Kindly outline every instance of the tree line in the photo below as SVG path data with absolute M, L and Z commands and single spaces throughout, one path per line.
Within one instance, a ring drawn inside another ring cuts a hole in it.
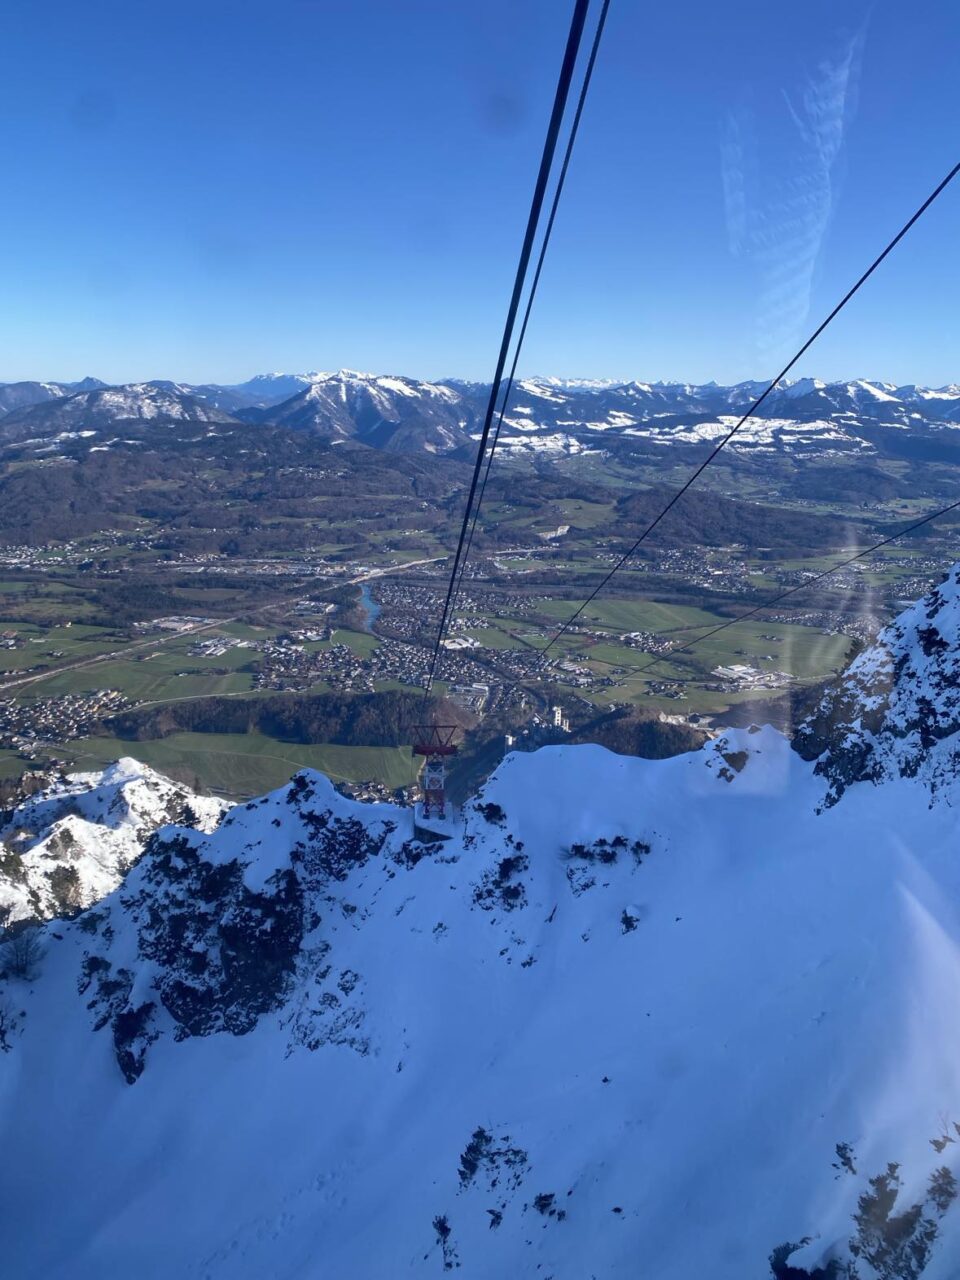
M 228 734 L 258 733 L 284 741 L 302 744 L 323 743 L 357 746 L 399 746 L 410 742 L 412 725 L 435 714 L 443 720 L 461 722 L 464 713 L 442 699 L 431 699 L 424 708 L 421 694 L 397 690 L 366 694 L 286 694 L 246 699 L 208 697 L 139 710 L 126 711 L 102 721 L 102 732 L 122 739 L 140 741 L 162 738 L 181 732 Z

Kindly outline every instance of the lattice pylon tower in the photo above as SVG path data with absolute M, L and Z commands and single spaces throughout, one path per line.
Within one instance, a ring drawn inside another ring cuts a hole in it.
M 432 724 L 414 725 L 413 755 L 422 755 L 425 759 L 422 782 L 423 802 L 423 814 L 425 818 L 436 817 L 442 819 L 446 818 L 446 759 L 457 753 L 458 748 L 452 740 L 458 726 Z

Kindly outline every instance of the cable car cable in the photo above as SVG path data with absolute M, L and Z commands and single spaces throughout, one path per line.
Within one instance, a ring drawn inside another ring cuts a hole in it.
M 667 503 L 571 616 L 557 631 L 541 652 L 541 657 L 551 649 L 588 605 L 596 598 L 613 577 L 715 459 L 825 330 L 960 171 L 958 162 L 941 181 L 819 325 L 734 426 L 718 443 Z
M 473 513 L 472 520 L 451 609 L 451 613 L 455 610 L 470 554 L 480 511 L 483 501 L 508 402 L 514 385 L 518 364 L 567 174 L 609 9 L 610 0 L 603 0 L 600 14 L 584 76 L 540 251 L 501 404 L 496 425 L 487 455 L 486 466 Z
M 787 598 L 805 590 L 851 564 L 895 542 L 921 527 L 952 511 L 960 509 L 960 499 L 927 515 L 903 529 L 867 547 L 828 569 L 796 585 L 753 607 L 746 612 L 717 625 L 702 635 L 674 648 L 642 665 L 615 662 L 610 660 L 593 656 L 581 649 L 572 652 L 577 656 L 582 656 L 584 660 L 638 674 L 642 673 L 661 663 L 669 661 L 673 654 L 685 653 L 712 636 L 768 610 Z M 506 697 L 516 688 L 518 682 L 514 681 L 502 696 Z M 697 628 L 683 628 L 689 630 Z
M 822 581 L 838 571 L 907 535 L 917 529 L 950 512 L 960 508 L 960 499 L 917 521 L 896 533 L 860 551 L 834 566 L 754 607 L 745 613 L 722 623 L 684 645 L 678 647 L 642 666 L 628 668 L 639 673 L 669 659 L 672 654 L 685 652 L 721 631 L 746 620 L 776 605 L 785 599 Z
M 767 611 L 785 599 L 811 587 L 851 564 L 893 543 L 944 515 L 960 508 L 960 499 L 951 503 L 930 513 L 895 533 L 864 548 L 841 562 L 753 607 L 746 612 L 723 622 L 685 644 L 678 646 L 642 665 L 619 663 L 606 659 L 592 656 L 582 650 L 572 651 L 577 656 L 581 656 L 586 660 L 637 674 L 641 674 L 670 659 L 672 655 L 687 652 L 699 644 L 722 631 Z M 501 700 L 507 698 L 520 683 L 520 679 L 514 679 L 501 696 Z M 542 649 L 536 652 L 538 661 L 547 650 Z
M 424 702 L 428 697 L 432 686 L 441 645 L 445 632 L 454 588 L 468 532 L 472 507 L 477 490 L 511 340 L 550 173 L 582 38 L 589 0 L 575 0 L 575 4 L 527 223 L 501 343 L 496 369 L 487 406 L 467 503 L 424 691 Z

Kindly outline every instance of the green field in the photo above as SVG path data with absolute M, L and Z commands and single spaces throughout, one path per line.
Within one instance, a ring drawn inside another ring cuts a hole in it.
M 0 649 L 0 674 L 20 672 L 27 668 L 95 657 L 98 653 L 122 648 L 123 641 L 113 632 L 106 628 L 81 624 L 69 626 L 44 627 L 30 623 L 0 620 L 0 631 L 15 631 L 22 643 L 17 649 Z
M 208 669 L 234 665 L 236 650 L 216 658 L 190 657 L 172 650 L 160 649 L 154 656 L 98 662 L 86 667 L 55 673 L 30 688 L 31 695 L 45 697 L 115 688 L 134 701 L 157 701 L 248 692 L 253 686 L 251 674 L 237 672 L 215 673 Z M 140 653 L 151 654 L 150 649 Z
M 341 644 L 350 648 L 356 656 L 362 659 L 369 657 L 372 651 L 379 647 L 380 641 L 372 634 L 341 629 L 331 632 L 331 644 Z M 318 644 L 316 648 L 324 648 L 324 644 Z
M 625 600 L 617 599 L 609 600 L 597 599 L 578 617 L 576 625 L 609 629 L 619 634 L 640 630 L 655 631 L 660 633 L 676 631 L 685 628 L 716 625 L 716 615 L 699 608 L 669 604 L 645 599 Z M 537 601 L 537 611 L 560 622 L 569 617 L 573 610 L 570 602 L 561 600 Z
M 589 688 L 555 665 L 541 675 L 535 657 L 611 562 L 610 526 L 620 491 L 636 485 L 635 471 L 586 461 L 577 468 L 599 466 L 595 478 L 609 495 L 559 497 L 546 505 L 515 507 L 502 494 L 485 509 L 485 522 L 515 529 L 518 539 L 492 558 L 506 570 L 491 574 L 492 592 L 481 589 L 453 633 L 474 636 L 483 647 L 471 655 L 488 682 L 510 684 L 521 664 L 530 671 L 531 706 L 553 696 L 553 688 L 601 707 L 624 703 L 648 711 L 723 713 L 735 704 L 778 697 L 776 691 L 718 689 L 714 668 L 741 663 L 769 672 L 786 671 L 799 683 L 822 679 L 843 665 L 852 643 L 844 636 L 824 635 L 819 629 L 755 618 L 737 624 L 713 607 L 745 611 L 758 599 L 776 595 L 777 571 L 819 572 L 837 563 L 838 555 L 801 553 L 774 561 L 761 552 L 703 550 L 704 563 L 742 569 L 743 585 L 697 577 L 705 585 L 698 595 L 675 562 L 652 552 L 617 576 L 613 597 L 603 592 L 551 648 L 550 659 L 570 659 L 595 677 Z M 16 650 L 0 650 L 0 681 L 40 666 L 6 694 L 23 705 L 67 694 L 116 689 L 140 706 L 213 696 L 256 700 L 254 668 L 264 659 L 256 650 L 232 648 L 217 656 L 191 653 L 196 637 L 143 632 L 135 622 L 170 612 L 245 620 L 217 623 L 202 635 L 262 640 L 307 624 L 292 607 L 300 597 L 341 591 L 338 579 L 259 581 L 256 555 L 247 567 L 209 559 L 195 581 L 178 562 L 159 563 L 148 544 L 104 547 L 92 540 L 92 559 L 120 559 L 126 574 L 76 572 L 68 562 L 6 572 L 0 584 L 0 630 L 16 631 L 22 643 Z M 262 735 L 182 733 L 145 743 L 93 737 L 48 750 L 76 767 L 95 768 L 122 755 L 133 755 L 164 772 L 231 797 L 252 796 L 283 783 L 301 766 L 318 768 L 336 780 L 378 780 L 392 787 L 412 782 L 417 772 L 407 750 L 282 742 Z M 451 549 L 443 527 L 396 530 L 385 543 L 382 530 L 359 509 L 356 524 L 370 526 L 370 537 L 344 522 L 343 501 L 331 495 L 328 513 L 303 524 L 313 540 L 325 520 L 338 541 L 311 545 L 344 565 L 395 562 L 394 538 L 408 547 L 400 559 L 418 559 Z M 929 549 L 890 547 L 863 570 L 837 607 L 853 616 L 872 601 L 896 603 L 900 579 L 928 569 Z M 329 615 L 333 639 L 305 645 L 310 654 L 344 643 L 362 661 L 390 641 L 342 625 L 358 612 Z M 655 657 L 620 641 L 629 632 L 650 632 L 680 649 L 692 643 L 691 652 Z M 123 607 L 121 597 L 138 576 L 164 593 Z M 10 750 L 0 751 L 0 777 L 20 773 L 32 764 Z M 300 543 L 265 552 L 263 561 L 301 558 Z M 571 533 L 554 543 L 534 535 L 570 523 Z M 728 473 L 722 483 L 749 492 L 754 481 Z M 376 681 L 377 691 L 410 688 L 394 678 Z M 306 692 L 340 691 L 335 680 L 320 680 Z M 381 499 L 403 504 L 408 499 L 391 485 Z M 271 526 L 303 523 L 278 511 Z M 909 502 L 888 504 L 902 516 L 915 513 Z M 433 570 L 432 589 L 442 593 L 443 574 Z M 657 483 L 681 478 L 668 466 Z M 725 629 L 701 642 L 698 637 L 722 624 Z M 676 682 L 664 693 L 650 693 L 659 683 Z M 774 495 L 764 489 L 756 497 L 769 503 Z M 524 665 L 513 661 L 518 650 L 529 658 Z M 113 626 L 89 626 L 91 616 Z M 390 633 L 390 604 L 383 621 Z
M 26 771 L 35 767 L 41 767 L 42 762 L 36 765 L 24 760 L 16 751 L 3 749 L 0 752 L 0 779 L 19 778 Z
M 477 640 L 484 648 L 496 650 L 514 649 L 524 647 L 523 643 L 514 637 L 504 626 L 495 624 L 487 626 L 480 625 L 474 626 L 469 626 L 463 634 Z
M 284 742 L 259 734 L 220 734 L 178 733 L 162 739 L 139 742 L 110 738 L 87 738 L 68 744 L 62 751 L 77 769 L 95 769 L 122 756 L 130 756 L 174 777 L 192 783 L 197 778 L 205 789 L 233 798 L 246 798 L 283 785 L 300 768 L 307 767 L 319 770 L 335 781 L 377 780 L 392 788 L 411 784 L 418 769 L 407 748 L 351 747 L 324 744 L 308 745 Z

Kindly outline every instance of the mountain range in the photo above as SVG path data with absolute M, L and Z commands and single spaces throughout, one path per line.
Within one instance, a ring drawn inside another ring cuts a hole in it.
M 79 914 L 21 935 L 32 945 L 5 949 L 0 1014 L 0 1141 L 4 1155 L 4 1260 L 10 1274 L 41 1280 L 342 1277 L 357 1280 L 459 1273 L 468 1280 L 637 1280 L 954 1280 L 960 1258 L 960 1052 L 957 1031 L 960 937 L 957 805 L 960 801 L 960 564 L 934 591 L 902 614 L 829 688 L 792 743 L 768 726 L 730 730 L 697 751 L 658 761 L 621 757 L 595 746 L 558 746 L 508 755 L 442 843 L 416 840 L 408 808 L 348 801 L 313 771 L 206 824 L 160 826 L 116 887 Z M 7 815 L 40 833 L 44 817 Z M 118 779 L 105 776 L 88 791 L 106 794 Z
M 336 373 L 262 375 L 233 386 L 156 381 L 111 387 L 89 378 L 78 384 L 16 383 L 0 385 L 0 444 L 28 441 L 47 448 L 62 433 L 90 433 L 91 447 L 111 447 L 95 437 L 129 422 L 265 423 L 398 452 L 469 453 L 482 423 L 489 387 L 453 380 L 434 382 L 342 370 Z M 750 381 L 731 386 L 527 378 L 515 385 L 503 423 L 500 448 L 512 456 L 633 455 L 713 443 L 727 433 L 765 387 Z M 807 378 L 779 386 L 731 445 L 743 455 L 896 456 L 954 460 L 960 419 L 960 386 L 928 388 L 863 380 L 829 383 Z

